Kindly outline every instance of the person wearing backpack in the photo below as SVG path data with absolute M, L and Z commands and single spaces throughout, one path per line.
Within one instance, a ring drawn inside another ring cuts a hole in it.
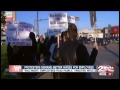
M 95 44 L 93 45 L 93 49 L 91 53 L 91 54 L 90 56 L 85 45 L 79 43 L 79 41 L 77 39 L 77 28 L 75 24 L 69 24 L 68 29 L 68 40 L 64 43 L 62 45 L 59 49 L 59 55 L 57 54 L 55 54 L 59 56 L 55 58 L 59 58 L 61 60 L 61 64 L 64 65 L 93 65 L 95 62 L 98 51 L 98 47 L 97 44 Z M 86 79 L 86 74 L 84 73 L 59 73 L 60 80 L 61 79 Z

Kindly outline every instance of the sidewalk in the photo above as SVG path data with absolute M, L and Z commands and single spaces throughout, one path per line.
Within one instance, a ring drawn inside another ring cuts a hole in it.
M 44 73 L 40 74 L 41 75 L 37 78 L 40 79 L 53 79 L 52 73 Z

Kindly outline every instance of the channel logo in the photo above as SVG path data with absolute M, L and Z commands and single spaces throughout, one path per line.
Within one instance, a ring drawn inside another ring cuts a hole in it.
M 9 65 L 9 72 L 22 72 L 22 66 L 20 65 Z

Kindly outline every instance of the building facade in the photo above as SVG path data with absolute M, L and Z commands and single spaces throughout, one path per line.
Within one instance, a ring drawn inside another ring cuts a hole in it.
M 5 11 L 5 15 L 6 17 L 5 21 L 8 22 L 6 21 L 15 21 L 16 19 L 16 11 Z M 6 25 L 2 26 L 4 25 L 1 25 L 1 41 L 5 42 L 6 41 L 6 37 L 7 27 L 7 22 L 6 24 Z
M 119 26 L 112 26 L 111 29 L 111 35 L 114 37 L 119 37 Z
M 97 31 L 93 30 L 83 29 L 85 30 L 82 30 L 78 31 L 78 36 L 81 37 L 79 36 L 83 37 L 87 37 L 88 38 L 93 37 L 94 39 L 95 36 L 98 37 L 100 36 L 100 38 L 102 34 L 101 29 L 95 30 Z
M 119 37 L 119 26 L 111 26 L 110 30 L 108 27 L 104 27 L 102 30 L 103 36 L 106 37 Z

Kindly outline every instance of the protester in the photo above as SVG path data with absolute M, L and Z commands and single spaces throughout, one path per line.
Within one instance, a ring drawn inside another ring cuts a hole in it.
M 35 37 L 35 34 L 32 32 L 30 32 L 29 37 L 32 41 L 32 46 L 25 46 L 21 47 L 22 57 L 21 62 L 23 63 L 19 65 L 37 65 L 38 64 L 37 61 L 37 45 Z M 38 74 L 36 73 L 21 73 L 22 77 L 22 79 L 30 79 L 36 76 Z
M 55 38 L 55 39 L 51 46 L 49 52 L 50 50 L 51 55 L 50 56 L 50 64 L 52 65 L 56 65 L 57 64 L 53 57 L 52 58 L 54 50 L 57 46 L 57 38 Z
M 82 43 L 81 45 L 77 39 L 77 28 L 75 24 L 70 24 L 68 28 L 68 35 L 69 39 L 64 43 L 63 44 L 59 49 L 59 52 L 56 52 L 60 54 L 58 55 L 59 54 L 55 54 L 59 56 L 55 59 L 59 59 L 58 58 L 61 60 L 61 64 L 64 65 L 92 65 L 96 62 L 95 61 L 98 51 L 98 49 L 97 44 L 94 44 L 93 49 L 90 56 L 89 55 L 89 54 L 87 50 L 86 45 L 85 47 Z M 73 78 L 80 79 L 86 79 L 85 74 L 86 73 L 59 73 L 60 79 L 75 79 Z
M 7 46 L 7 53 L 8 61 L 8 65 L 12 65 L 13 61 L 12 59 L 13 55 L 13 49 L 10 42 L 9 42 Z
M 33 62 L 35 64 L 37 64 L 37 43 L 35 38 L 35 34 L 32 32 L 30 32 L 29 36 L 32 41 L 32 45 L 31 50 Z
M 37 46 L 37 61 L 39 65 L 40 63 L 40 39 L 38 39 Z
M 55 37 L 54 41 L 51 46 L 49 52 L 50 50 L 51 55 L 50 56 L 50 64 L 53 65 L 57 65 L 57 62 L 54 58 L 54 53 L 57 53 L 55 52 L 57 49 L 57 37 Z M 51 73 L 53 74 L 53 78 L 56 79 L 58 74 L 56 73 Z
M 23 65 L 24 64 L 23 61 L 23 57 L 22 48 L 23 47 L 19 46 L 14 45 L 13 48 L 13 53 L 12 62 L 13 60 L 12 65 Z M 17 74 L 16 78 L 19 79 L 23 79 L 22 74 L 23 73 L 15 73 Z
M 39 37 L 40 41 L 40 49 L 39 47 L 40 53 L 40 58 L 44 58 L 44 54 L 43 56 L 44 50 L 44 38 L 41 36 Z
M 62 43 L 66 42 L 68 39 L 68 33 L 69 32 L 65 31 L 63 33 L 62 31 L 61 37 L 62 39 Z
M 42 34 L 40 37 L 40 58 L 44 59 L 44 64 L 47 64 L 46 55 L 45 56 L 46 50 L 45 40 Z

